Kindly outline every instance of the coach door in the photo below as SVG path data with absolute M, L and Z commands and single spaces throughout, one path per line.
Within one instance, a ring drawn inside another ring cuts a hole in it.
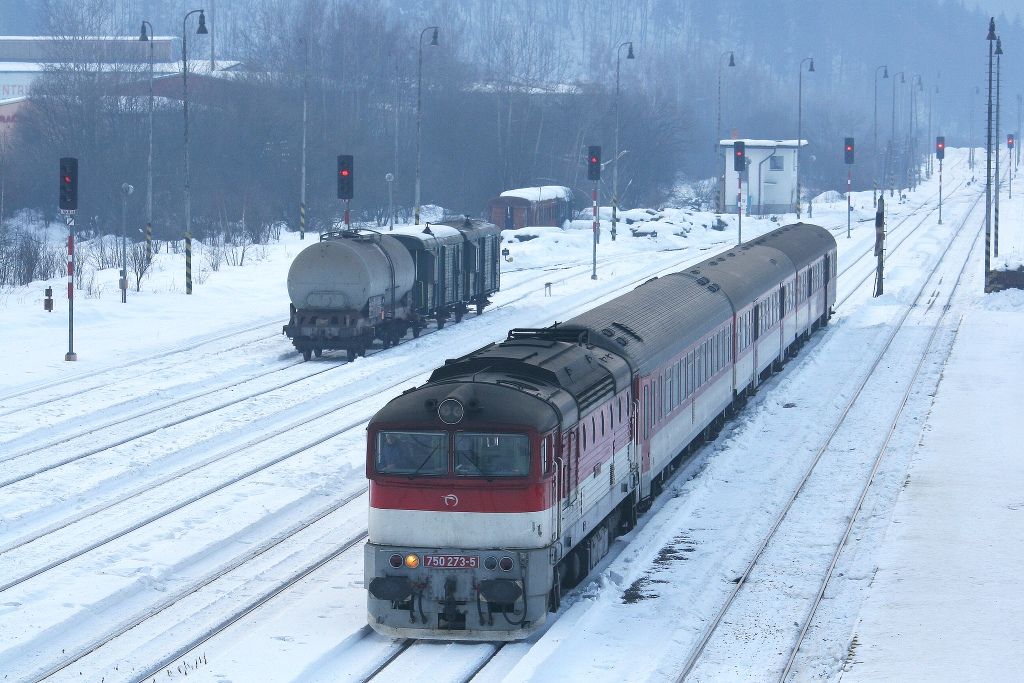
M 751 332 L 752 360 L 753 364 L 752 368 L 753 380 L 755 386 L 758 382 L 759 373 L 758 356 L 758 342 L 760 334 L 760 314 L 761 306 L 759 302 L 755 302 L 752 311 L 752 327 Z
M 829 298 L 828 294 L 829 284 L 831 279 L 830 254 L 826 253 L 824 256 L 823 267 L 823 298 L 822 307 L 823 313 L 827 315 L 827 310 Z

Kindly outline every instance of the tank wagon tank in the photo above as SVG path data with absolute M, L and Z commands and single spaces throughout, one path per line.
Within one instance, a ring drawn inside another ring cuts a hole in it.
M 297 255 L 288 271 L 287 286 L 291 303 L 289 321 L 282 329 L 306 360 L 327 350 L 345 350 L 350 360 L 364 353 L 376 339 L 386 348 L 394 345 L 411 330 L 415 338 L 432 319 L 440 329 L 452 317 L 458 323 L 471 306 L 480 314 L 500 287 L 500 232 L 493 224 L 466 218 L 418 226 L 404 226 L 388 232 L 356 229 L 329 232 Z

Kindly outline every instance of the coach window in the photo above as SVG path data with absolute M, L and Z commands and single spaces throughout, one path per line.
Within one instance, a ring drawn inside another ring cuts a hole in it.
M 447 434 L 443 432 L 389 432 L 379 432 L 377 439 L 377 451 L 375 461 L 375 469 L 379 474 L 426 475 L 444 475 L 448 473 L 448 459 L 449 447 Z
M 600 417 L 600 425 L 601 429 L 600 433 L 602 437 L 605 435 L 606 428 L 605 427 L 605 417 L 603 412 L 602 410 Z
M 458 476 L 497 477 L 521 477 L 529 474 L 530 464 L 529 438 L 525 434 L 460 433 L 455 436 L 456 454 L 456 464 L 455 471 Z
M 644 421 L 644 439 L 648 438 L 649 434 L 649 425 L 648 427 L 650 413 L 649 396 L 649 390 L 647 386 L 644 386 L 643 391 Z

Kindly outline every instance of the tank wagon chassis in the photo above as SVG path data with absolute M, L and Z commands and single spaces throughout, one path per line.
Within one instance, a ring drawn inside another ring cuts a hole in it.
M 349 361 L 364 354 L 379 339 L 385 349 L 398 344 L 410 331 L 415 339 L 432 320 L 440 330 L 451 319 L 458 323 L 472 307 L 479 315 L 490 302 L 489 297 L 499 289 L 499 229 L 491 224 L 466 218 L 385 233 L 364 229 L 334 231 L 322 234 L 319 243 L 307 247 L 296 258 L 288 273 L 289 321 L 282 329 L 306 361 L 326 350 L 346 350 Z

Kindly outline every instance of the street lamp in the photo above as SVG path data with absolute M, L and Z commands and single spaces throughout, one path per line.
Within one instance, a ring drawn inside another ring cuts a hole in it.
M 127 183 L 123 183 L 121 187 L 122 195 L 122 214 L 121 237 L 121 260 L 120 285 L 122 293 L 122 303 L 126 303 L 127 278 L 126 239 L 126 221 L 127 201 L 128 197 L 134 190 L 133 186 Z
M 148 263 L 152 258 L 152 191 L 153 169 L 153 124 L 154 102 L 154 84 L 153 80 L 154 64 L 154 50 L 155 34 L 150 22 L 143 19 L 139 41 L 149 42 L 149 76 L 148 147 L 147 172 L 146 222 L 146 257 Z M 147 26 L 150 32 L 147 36 Z
M 807 57 L 800 61 L 798 69 L 799 74 L 798 93 L 798 130 L 796 154 L 796 210 L 797 220 L 801 215 L 801 196 L 800 173 L 800 153 L 802 142 L 802 84 L 803 66 L 804 62 L 809 62 L 808 72 L 814 72 L 814 63 L 812 57 Z
M 720 182 L 716 184 L 716 212 L 721 212 L 722 208 L 722 199 L 724 180 L 724 161 L 722 157 L 724 154 L 721 149 L 720 143 L 721 139 L 721 103 L 722 81 L 722 62 L 727 54 L 729 57 L 728 67 L 735 67 L 734 51 L 726 51 L 721 54 L 718 63 L 718 85 L 716 111 L 716 121 L 714 133 L 714 143 L 721 173 L 720 178 Z
M 419 226 L 420 214 L 420 178 L 421 156 L 421 94 L 422 78 L 423 38 L 427 31 L 432 31 L 430 46 L 438 46 L 438 26 L 431 26 L 422 30 L 419 39 L 417 83 L 416 135 L 416 157 L 415 180 L 414 224 Z
M 182 41 L 183 81 L 184 142 L 184 185 L 185 219 L 186 295 L 192 295 L 191 246 L 190 166 L 189 139 L 188 92 L 187 87 L 188 65 L 186 24 L 189 17 L 193 14 L 199 13 L 197 35 L 204 35 L 208 33 L 205 22 L 205 16 L 203 8 L 187 12 L 183 18 Z
M 1001 102 L 1000 87 L 1001 56 L 1003 52 L 1001 48 L 1001 38 L 997 37 L 995 51 L 996 61 L 995 84 L 995 96 L 994 105 L 995 109 L 994 140 L 995 169 L 994 180 L 995 184 L 994 197 L 993 248 L 993 255 L 998 258 L 999 252 L 999 241 L 998 237 L 999 219 L 999 197 L 1001 184 L 1000 169 L 1000 106 Z
M 896 91 L 897 85 L 896 76 L 899 76 L 899 83 L 905 83 L 904 72 L 902 71 L 893 75 L 892 88 L 891 129 L 889 147 L 889 152 L 887 156 L 890 174 L 891 186 L 891 192 L 890 196 L 894 196 L 895 182 L 895 167 L 896 113 Z
M 620 72 L 621 51 L 622 47 L 628 46 L 627 59 L 634 59 L 633 41 L 626 41 L 619 45 L 617 49 L 615 95 L 614 103 L 615 113 L 615 156 L 613 166 L 613 185 L 611 239 L 615 242 L 617 231 L 617 211 L 619 199 L 617 192 L 617 182 L 619 162 L 619 106 Z
M 995 28 L 994 18 L 990 18 L 988 33 L 986 39 L 989 45 L 988 68 L 987 115 L 986 150 L 986 211 L 985 215 L 986 235 L 984 262 L 984 290 L 987 294 L 988 289 L 990 268 L 991 236 L 991 220 L 992 198 L 991 190 L 992 158 L 992 108 L 993 44 L 997 39 Z
M 877 177 L 878 173 L 877 152 L 877 135 L 878 123 L 877 110 L 878 88 L 878 71 L 883 70 L 883 79 L 887 79 L 888 75 L 887 64 L 876 68 L 874 75 L 874 105 L 873 128 L 874 141 L 873 150 L 873 205 L 877 204 L 876 192 L 878 187 L 878 182 Z

